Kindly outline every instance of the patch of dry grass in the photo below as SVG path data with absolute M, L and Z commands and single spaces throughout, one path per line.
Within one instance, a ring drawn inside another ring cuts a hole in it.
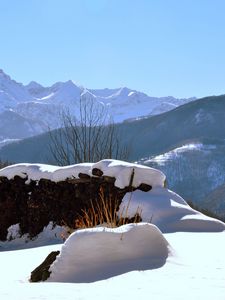
M 117 213 L 118 201 L 109 197 L 105 197 L 103 189 L 100 189 L 99 197 L 99 201 L 94 202 L 96 203 L 91 202 L 90 208 L 86 210 L 82 210 L 83 214 L 75 220 L 75 228 L 78 229 L 95 227 L 101 225 L 109 227 L 117 227 L 129 223 L 137 223 L 141 221 L 141 214 L 142 212 L 140 208 L 138 207 L 136 212 L 132 218 L 128 218 L 128 212 L 131 199 L 128 203 L 127 207 L 124 207 L 120 214 Z

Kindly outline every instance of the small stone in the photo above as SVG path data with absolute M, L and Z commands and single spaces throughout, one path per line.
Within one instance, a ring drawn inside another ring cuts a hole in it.
M 96 176 L 100 177 L 104 174 L 103 173 L 100 169 L 96 168 L 93 168 L 92 170 L 92 174 Z
M 144 183 L 142 183 L 138 186 L 137 190 L 138 189 L 142 191 L 147 192 L 151 190 L 152 188 L 152 186 Z

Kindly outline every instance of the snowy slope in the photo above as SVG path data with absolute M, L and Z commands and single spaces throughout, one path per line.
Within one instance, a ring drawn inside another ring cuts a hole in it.
M 159 114 L 172 109 L 187 102 L 194 100 L 194 98 L 186 99 L 178 99 L 171 97 L 164 97 L 160 98 L 154 97 L 150 97 L 145 94 L 125 87 L 116 89 L 105 89 L 99 90 L 87 89 L 77 85 L 74 81 L 70 80 L 65 82 L 58 82 L 49 87 L 44 87 L 36 82 L 32 81 L 26 86 L 13 80 L 0 69 L 0 112 L 12 110 L 19 115 L 25 118 L 29 118 L 35 121 L 44 123 L 45 130 L 57 128 L 61 125 L 59 114 L 63 110 L 68 110 L 77 117 L 79 114 L 79 105 L 80 97 L 92 99 L 98 105 L 104 105 L 108 113 L 115 122 L 121 122 L 128 119 L 134 119 L 149 115 Z M 5 134 L 3 138 L 10 138 Z M 16 138 L 22 138 L 19 134 Z M 42 133 L 41 129 L 38 133 Z M 29 134 L 23 133 L 27 136 Z

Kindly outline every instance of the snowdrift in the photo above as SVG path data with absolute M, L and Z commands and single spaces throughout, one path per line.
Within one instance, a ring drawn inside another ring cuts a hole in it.
M 62 247 L 61 252 L 49 270 L 52 272 L 48 281 L 65 282 L 92 282 L 105 279 L 117 275 L 136 270 L 146 270 L 158 268 L 164 265 L 168 256 L 172 253 L 168 243 L 158 228 L 151 224 L 143 223 L 126 225 L 116 228 L 110 228 L 102 227 L 91 229 L 86 229 L 77 231 L 70 236 Z
M 225 230 L 225 223 L 213 218 L 207 216 L 191 208 L 182 197 L 171 191 L 166 188 L 158 187 L 148 192 L 143 192 L 137 190 L 131 193 L 127 193 L 124 197 L 121 204 L 119 213 L 123 211 L 128 205 L 129 207 L 127 211 L 128 216 L 132 216 L 137 210 L 137 208 L 142 209 L 142 217 L 143 221 L 152 223 L 159 227 L 160 230 L 165 233 L 181 231 L 188 232 L 219 232 Z

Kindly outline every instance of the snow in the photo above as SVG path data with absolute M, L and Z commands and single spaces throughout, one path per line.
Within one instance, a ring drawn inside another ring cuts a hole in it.
M 165 180 L 165 175 L 161 171 L 148 167 L 131 163 L 116 160 L 112 160 L 103 160 L 93 165 L 93 168 L 97 168 L 103 171 L 103 175 L 107 176 L 116 177 L 115 186 L 121 188 L 125 188 L 123 187 L 129 186 L 130 178 L 134 169 L 134 174 L 132 186 L 137 187 L 142 183 L 148 184 L 153 187 L 158 186 L 164 186 Z
M 144 166 L 121 161 L 117 160 L 103 160 L 96 163 L 84 163 L 78 164 L 62 167 L 43 164 L 31 164 L 25 163 L 17 164 L 10 166 L 4 168 L 0 170 L 0 175 L 12 180 L 16 174 L 23 178 L 29 177 L 26 182 L 28 183 L 32 180 L 39 180 L 42 178 L 51 180 L 56 182 L 70 178 L 78 178 L 78 173 L 83 173 L 88 175 L 92 175 L 92 169 L 97 168 L 103 171 L 103 175 L 108 176 L 116 177 L 115 186 L 123 188 L 129 185 L 131 175 L 134 169 L 134 175 L 133 186 L 138 187 L 141 183 L 145 183 L 154 186 L 163 186 L 165 181 L 165 175 L 161 171 L 148 167 Z
M 139 206 L 142 210 L 143 223 L 125 225 L 115 228 L 100 227 L 75 231 L 62 245 L 62 235 L 66 234 L 66 229 L 59 226 L 53 226 L 52 222 L 33 240 L 29 240 L 27 235 L 20 237 L 20 231 L 19 224 L 12 225 L 8 230 L 8 242 L 0 242 L 0 265 L 2 271 L 0 277 L 0 299 L 7 300 L 17 299 L 22 300 L 40 299 L 47 300 L 78 299 L 82 300 L 97 299 L 149 299 L 186 300 L 203 298 L 205 300 L 217 299 L 224 300 L 225 290 L 225 224 L 217 220 L 206 216 L 190 208 L 182 197 L 163 187 L 165 175 L 158 170 L 114 160 L 104 160 L 94 164 L 83 164 L 64 167 L 60 167 L 37 164 L 20 164 L 4 168 L 0 172 L 0 176 L 11 178 L 17 174 L 23 176 L 28 175 L 28 179 L 37 180 L 44 177 L 55 181 L 72 176 L 77 176 L 79 172 L 89 174 L 95 166 L 103 171 L 103 175 L 116 177 L 116 185 L 122 187 L 128 183 L 134 169 L 134 183 L 137 187 L 142 181 L 153 186 L 152 190 L 145 192 L 138 190 L 126 194 L 121 206 L 129 204 L 128 214 L 132 215 Z M 51 267 L 51 275 L 47 282 L 34 284 L 29 282 L 30 273 L 43 261 L 50 252 L 60 250 L 60 254 Z M 23 248 L 36 247 L 31 249 Z
M 6 138 L 8 139 L 5 139 L 1 141 L 0 142 L 0 148 L 6 145 L 11 143 L 20 141 L 20 139 L 12 139 Z
M 91 163 L 84 163 L 73 165 L 66 166 L 62 167 L 49 165 L 45 164 L 38 164 L 20 163 L 22 164 L 17 164 L 6 167 L 0 170 L 0 176 L 6 177 L 11 180 L 16 175 L 17 175 L 23 178 L 27 178 L 26 183 L 28 183 L 32 180 L 37 181 L 41 179 L 46 179 L 57 182 L 64 180 L 68 178 L 78 178 L 79 173 L 89 174 L 90 171 L 93 164 Z
M 105 279 L 135 270 L 145 270 L 163 267 L 170 252 L 168 243 L 157 227 L 151 224 L 140 223 L 136 224 L 124 225 L 118 228 L 109 228 L 101 227 L 90 229 L 79 230 L 72 234 L 65 243 L 61 250 L 61 253 L 53 264 L 51 268 L 52 273 L 48 281 L 55 282 L 92 282 Z
M 8 229 L 7 240 L 16 240 L 14 239 L 20 238 L 21 234 L 20 236 L 20 224 L 18 223 L 14 225 L 11 225 Z
M 205 145 L 201 143 L 189 143 L 191 144 L 187 144 L 183 145 L 163 154 L 155 156 L 154 158 L 146 159 L 142 159 L 142 160 L 144 163 L 155 162 L 159 164 L 159 165 L 163 165 L 166 161 L 175 159 L 175 158 L 179 157 L 182 153 L 192 151 L 203 151 L 207 152 L 207 151 L 215 149 L 217 147 L 214 145 Z
M 65 241 L 65 240 L 69 235 L 68 228 L 63 226 L 53 225 L 53 222 L 49 222 L 49 223 L 38 236 L 32 239 L 30 239 L 28 234 L 25 234 L 21 236 L 20 231 L 20 225 L 18 224 L 11 225 L 8 229 L 7 241 L 0 241 L 0 252 L 3 251 L 8 251 L 22 249 L 26 249 L 35 247 L 39 247 L 49 245 L 56 244 L 60 244 Z
M 39 299 L 46 300 L 66 300 L 77 299 L 81 300 L 98 299 L 106 299 L 110 300 L 125 299 L 148 299 L 159 300 L 163 299 L 172 300 L 181 300 L 200 299 L 209 300 L 213 299 L 220 300 L 224 300 L 225 290 L 225 262 L 224 258 L 225 244 L 225 232 L 220 233 L 180 233 L 164 234 L 165 238 L 174 250 L 173 255 L 169 257 L 164 265 L 160 268 L 142 271 L 136 270 L 107 279 L 90 283 L 69 283 L 63 282 L 29 283 L 29 278 L 31 270 L 35 269 L 46 257 L 52 251 L 61 250 L 61 245 L 55 245 L 23 250 L 0 252 L 0 264 L 4 272 L 1 273 L 0 298 L 4 300 L 10 300 L 14 299 L 23 300 Z
M 193 209 L 186 203 L 184 199 L 175 193 L 165 188 L 157 187 L 148 192 L 144 192 L 137 190 L 131 193 L 127 193 L 124 197 L 120 209 L 119 214 L 121 214 L 125 211 L 127 211 L 127 215 L 131 217 L 136 213 L 137 209 L 141 210 L 141 215 L 144 222 L 150 222 L 158 226 L 163 233 L 182 231 L 197 232 L 216 232 L 225 230 L 225 224 L 222 222 L 213 218 L 208 217 Z

